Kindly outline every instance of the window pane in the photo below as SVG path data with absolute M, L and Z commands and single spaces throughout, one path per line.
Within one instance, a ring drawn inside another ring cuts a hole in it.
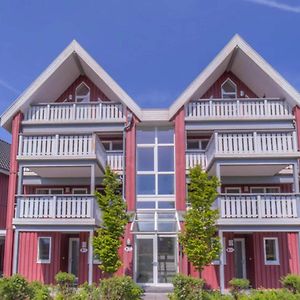
M 137 201 L 137 206 L 136 204 L 137 209 L 155 209 L 155 202 L 151 201 Z
M 208 144 L 209 140 L 202 140 L 201 143 L 201 150 L 205 150 Z
M 275 240 L 267 239 L 265 241 L 266 260 L 267 261 L 276 261 L 277 259 L 276 249 Z
M 165 147 L 158 147 L 158 171 L 174 171 L 174 150 L 173 146 L 169 147 L 167 146 Z
M 277 187 L 267 187 L 266 189 L 266 193 L 279 193 L 280 191 L 281 190 Z
M 158 204 L 158 208 L 163 209 L 174 209 L 175 207 L 175 202 L 173 201 L 159 201 Z
M 122 141 L 113 141 L 112 144 L 112 150 L 116 150 L 115 151 L 119 150 L 123 150 L 123 148 Z
M 190 150 L 199 150 L 199 141 L 197 140 L 188 140 L 187 143 L 187 149 Z
M 155 130 L 152 128 L 144 128 L 142 129 L 138 129 L 137 132 L 137 143 L 140 144 L 154 144 L 155 142 Z
M 137 170 L 140 171 L 154 171 L 154 150 L 151 146 L 151 148 L 140 148 L 140 146 L 137 150 Z
M 39 241 L 39 259 L 42 260 L 49 260 L 50 258 L 50 238 L 40 238 Z
M 159 128 L 158 131 L 157 136 L 158 134 L 158 143 L 173 143 L 174 141 L 174 132 L 173 128 Z
M 236 91 L 236 87 L 234 83 L 230 80 L 227 80 L 222 86 L 223 92 L 228 93 L 235 93 Z
M 174 194 L 174 175 L 166 174 L 165 174 L 158 175 L 158 194 L 163 195 L 167 195 Z
M 177 230 L 177 223 L 174 221 L 166 222 L 162 222 L 158 221 L 158 227 L 158 231 L 165 232 L 176 232 Z
M 264 188 L 260 188 L 258 187 L 256 188 L 251 188 L 251 193 L 265 193 L 265 189 Z
M 137 194 L 140 195 L 148 195 L 155 194 L 155 176 L 153 175 L 137 175 Z

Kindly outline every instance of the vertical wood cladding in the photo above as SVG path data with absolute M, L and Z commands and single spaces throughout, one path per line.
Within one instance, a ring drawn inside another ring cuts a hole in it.
M 0 173 L 0 229 L 4 230 L 6 226 L 6 220 L 7 204 L 8 188 L 9 176 L 2 173 Z
M 221 85 L 225 82 L 227 78 L 230 78 L 237 86 L 238 99 L 239 98 L 244 98 L 240 96 L 240 92 L 242 91 L 250 98 L 257 98 L 257 95 L 243 82 L 236 76 L 231 72 L 224 72 L 216 81 L 204 94 L 201 98 L 203 99 L 207 99 L 212 97 L 215 98 L 221 98 Z
M 96 101 L 99 99 L 98 98 L 103 101 L 109 101 L 108 97 L 86 76 L 82 75 L 80 75 L 65 91 L 61 94 L 55 102 L 64 102 L 68 98 L 67 102 L 74 102 L 75 100 L 75 91 L 79 84 L 83 82 L 90 88 L 90 97 L 91 101 Z M 68 99 L 70 95 L 72 95 L 72 99 Z
M 60 264 L 61 242 L 61 233 L 55 232 L 21 232 L 19 236 L 19 246 L 18 269 L 18 273 L 26 277 L 30 281 L 38 280 L 47 284 L 54 283 L 54 278 L 56 274 L 60 271 Z M 38 237 L 51 237 L 51 263 L 45 264 L 37 263 L 37 253 L 38 249 L 37 245 L 38 241 Z

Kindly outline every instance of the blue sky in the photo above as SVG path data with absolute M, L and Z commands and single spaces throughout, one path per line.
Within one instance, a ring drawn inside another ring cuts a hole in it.
M 86 49 L 141 107 L 168 107 L 187 86 L 214 57 L 236 32 L 245 39 L 294 86 L 300 91 L 300 0 L 211 0 L 207 1 L 195 0 L 109 0 L 90 1 L 62 0 L 26 1 L 2 0 L 0 6 L 0 115 L 15 99 L 50 63 L 74 38 Z M 0 138 L 10 141 L 10 135 L 0 128 Z

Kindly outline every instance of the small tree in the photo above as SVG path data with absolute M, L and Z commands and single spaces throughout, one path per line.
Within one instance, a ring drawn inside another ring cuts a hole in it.
M 111 274 L 117 271 L 122 264 L 121 260 L 120 260 L 118 251 L 122 243 L 121 239 L 124 233 L 125 227 L 129 220 L 126 210 L 126 205 L 122 198 L 120 187 L 121 183 L 116 174 L 108 166 L 105 171 L 103 182 L 104 188 L 104 194 L 96 192 L 96 196 L 99 207 L 101 211 L 102 219 L 101 223 L 96 235 L 93 240 L 94 252 L 100 261 L 99 268 L 105 272 Z
M 211 177 L 199 166 L 190 169 L 189 176 L 190 180 L 190 184 L 188 188 L 188 202 L 190 207 L 184 217 L 185 224 L 182 232 L 179 236 L 179 240 L 188 259 L 199 272 L 199 277 L 201 277 L 201 273 L 204 267 L 219 257 L 221 247 L 219 239 L 216 235 L 217 230 L 216 226 L 216 222 L 218 218 L 218 210 L 212 209 L 212 205 L 217 195 L 217 188 L 220 184 L 218 180 L 215 176 Z

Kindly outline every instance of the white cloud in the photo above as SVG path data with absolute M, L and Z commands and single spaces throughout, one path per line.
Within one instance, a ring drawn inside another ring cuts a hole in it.
M 0 79 L 0 86 L 1 86 L 7 89 L 16 94 L 20 94 L 20 91 L 12 86 L 4 80 Z
M 263 5 L 274 8 L 295 13 L 300 13 L 300 6 L 296 6 L 283 3 L 279 1 L 273 0 L 244 0 L 246 1 L 255 3 L 261 5 Z

